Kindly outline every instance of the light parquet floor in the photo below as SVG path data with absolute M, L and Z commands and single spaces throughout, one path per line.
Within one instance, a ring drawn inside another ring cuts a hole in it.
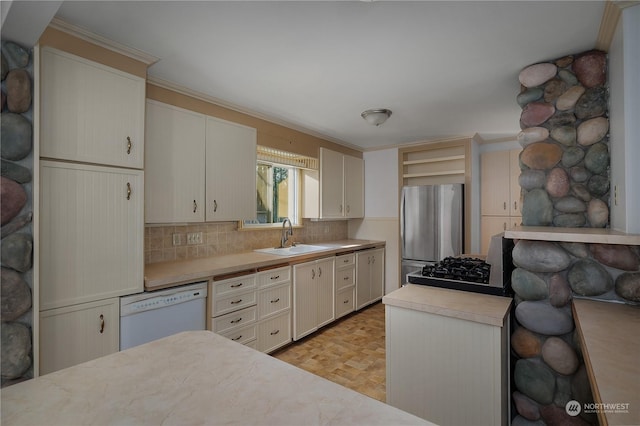
M 272 354 L 276 358 L 351 389 L 381 401 L 386 402 L 385 327 L 384 305 L 379 302 L 356 313 L 343 318 L 296 342 Z

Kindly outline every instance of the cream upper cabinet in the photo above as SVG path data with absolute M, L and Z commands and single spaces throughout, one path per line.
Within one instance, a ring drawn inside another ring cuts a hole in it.
M 320 167 L 319 174 L 314 171 L 305 171 L 304 176 L 304 201 L 303 216 L 309 218 L 331 219 L 336 218 L 358 218 L 364 216 L 364 163 L 362 159 L 346 155 L 320 147 Z
M 364 162 L 362 159 L 350 156 L 344 156 L 344 192 L 345 216 L 349 218 L 360 218 L 364 217 Z
M 145 143 L 147 148 L 145 152 L 145 219 L 147 223 L 203 222 L 205 218 L 205 137 L 206 117 L 201 114 L 152 100 L 147 100 Z
M 207 116 L 206 121 L 206 142 L 205 146 L 206 170 L 206 204 L 205 221 L 248 220 L 256 218 L 257 201 L 256 188 L 257 134 L 256 129 Z
M 40 161 L 40 219 L 39 226 L 40 238 L 40 309 L 42 310 L 135 293 L 143 290 L 144 253 L 143 249 L 144 235 L 143 211 L 144 199 L 143 171 L 137 170 L 50 161 Z
M 519 163 L 519 156 L 520 150 L 513 150 L 509 151 L 503 151 L 489 152 L 481 154 L 481 214 L 493 216 L 521 216 L 520 187 L 518 181 L 520 172 Z
M 41 108 L 40 153 L 41 157 L 143 169 L 144 149 L 145 79 L 56 49 L 45 47 L 41 53 Z

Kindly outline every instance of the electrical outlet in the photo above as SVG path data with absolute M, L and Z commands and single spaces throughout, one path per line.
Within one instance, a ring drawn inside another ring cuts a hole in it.
M 173 246 L 179 246 L 184 244 L 183 235 L 181 234 L 176 233 L 172 234 L 172 240 Z
M 190 245 L 202 244 L 203 242 L 203 233 L 201 232 L 197 232 L 193 233 L 187 233 L 187 244 Z

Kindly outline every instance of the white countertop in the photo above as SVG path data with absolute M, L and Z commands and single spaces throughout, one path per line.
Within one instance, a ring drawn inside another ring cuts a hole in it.
M 1 424 L 6 425 L 103 425 L 124 424 L 147 425 L 227 424 L 250 425 L 414 425 L 431 423 L 208 331 L 181 333 L 1 389 L 2 409 Z
M 511 305 L 512 299 L 507 297 L 488 295 L 449 289 L 411 284 L 406 285 L 384 296 L 382 300 L 384 304 L 419 311 L 491 325 L 502 327 Z
M 254 251 L 195 259 L 156 263 L 145 265 L 145 280 L 144 284 L 145 290 L 154 290 L 209 278 L 213 276 L 227 274 L 247 270 L 253 270 L 281 265 L 297 263 L 345 252 L 385 246 L 385 241 L 349 239 L 345 240 L 313 243 L 313 245 L 323 246 L 327 249 L 309 253 L 287 256 L 268 254 Z

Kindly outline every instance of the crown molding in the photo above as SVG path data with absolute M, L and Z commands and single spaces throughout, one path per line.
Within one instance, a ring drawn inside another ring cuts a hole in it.
M 363 148 L 356 145 L 321 134 L 287 121 L 275 118 L 269 116 L 206 94 L 166 80 L 151 76 L 147 76 L 147 83 L 202 101 L 220 106 L 249 116 L 291 129 L 327 141 L 352 149 L 363 152 Z
M 603 14 L 596 43 L 595 48 L 602 51 L 608 52 L 610 46 L 621 14 L 622 10 L 629 7 L 640 5 L 640 1 L 636 0 L 630 1 L 616 1 L 606 0 Z
M 78 38 L 141 62 L 149 66 L 158 61 L 158 58 L 143 51 L 126 46 L 108 39 L 77 26 L 68 23 L 58 18 L 54 17 L 48 25 L 52 28 L 61 31 Z

